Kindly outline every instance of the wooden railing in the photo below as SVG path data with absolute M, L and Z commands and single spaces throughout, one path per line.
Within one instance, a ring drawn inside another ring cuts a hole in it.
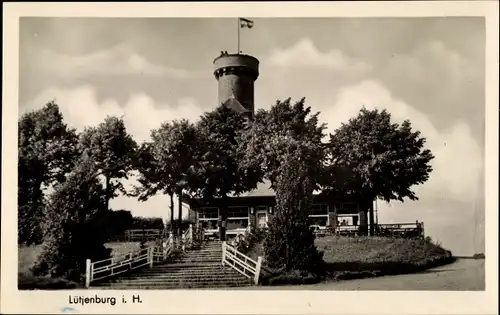
M 192 248 L 193 244 L 193 228 L 191 224 L 190 224 L 188 229 L 182 234 L 182 239 L 181 237 L 182 243 L 182 251 Z
M 388 236 L 411 237 L 424 237 L 424 223 L 417 221 L 413 223 L 407 223 L 385 224 L 377 224 L 375 228 L 376 228 L 376 235 L 383 236 Z
M 153 264 L 165 261 L 175 250 L 174 243 L 174 238 L 171 233 L 166 240 L 161 241 L 161 245 L 156 244 L 132 253 L 127 254 L 93 262 L 89 259 L 86 260 L 86 266 L 85 285 L 88 288 L 92 282 L 115 276 L 119 274 L 123 273 L 146 266 L 153 267 Z
M 175 246 L 174 237 L 172 233 L 170 233 L 167 239 L 161 241 L 159 246 L 154 246 L 153 255 L 154 264 L 155 263 L 159 263 L 165 261 L 175 250 Z
M 162 232 L 158 229 L 132 229 L 130 230 L 126 230 L 125 233 L 125 237 L 127 241 L 131 242 L 147 240 L 153 240 L 159 238 Z
M 88 288 L 92 282 L 115 276 L 116 275 L 135 269 L 149 265 L 149 266 L 153 266 L 153 254 L 154 246 L 153 246 L 137 251 L 137 252 L 93 262 L 89 259 L 86 260 L 86 287 Z
M 246 277 L 253 280 L 254 284 L 258 284 L 260 274 L 262 265 L 262 257 L 259 256 L 257 261 L 253 260 L 249 257 L 240 252 L 233 247 L 229 245 L 224 241 L 222 244 L 222 266 L 228 265 Z

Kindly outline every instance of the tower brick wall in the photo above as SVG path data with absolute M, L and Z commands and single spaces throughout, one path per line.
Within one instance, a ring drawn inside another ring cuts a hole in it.
M 254 83 L 259 74 L 259 61 L 254 57 L 248 55 L 238 54 L 229 54 L 225 55 L 222 55 L 214 60 L 214 75 L 218 82 L 218 94 L 219 104 L 226 102 L 229 98 L 233 97 L 237 100 L 248 110 L 252 113 L 254 113 Z

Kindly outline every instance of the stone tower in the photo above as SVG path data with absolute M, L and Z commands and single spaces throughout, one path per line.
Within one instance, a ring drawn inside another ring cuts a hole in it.
M 214 60 L 214 75 L 218 82 L 218 96 L 219 104 L 222 104 L 242 114 L 251 119 L 254 114 L 254 83 L 259 75 L 259 60 L 252 56 L 243 54 L 229 54 L 226 52 L 221 52 L 221 55 Z

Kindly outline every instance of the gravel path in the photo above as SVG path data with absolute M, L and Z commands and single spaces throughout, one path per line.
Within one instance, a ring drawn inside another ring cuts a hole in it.
M 264 286 L 254 288 L 260 290 L 380 290 L 384 291 L 389 290 L 443 290 L 452 291 L 485 290 L 485 275 L 484 264 L 485 260 L 463 259 L 459 259 L 455 263 L 428 270 L 422 273 L 379 277 L 375 278 L 352 280 L 323 282 L 315 285 L 297 285 L 268 287 Z M 242 288 L 247 290 L 250 288 Z

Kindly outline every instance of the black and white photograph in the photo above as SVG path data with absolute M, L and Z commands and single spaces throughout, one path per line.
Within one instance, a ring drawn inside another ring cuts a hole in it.
M 2 244 L 18 239 L 10 258 L 17 261 L 9 271 L 20 293 L 65 293 L 52 311 L 71 313 L 144 303 L 152 291 L 158 298 L 177 291 L 195 294 L 252 292 L 264 296 L 278 292 L 334 292 L 409 291 L 487 292 L 486 261 L 498 257 L 486 247 L 487 197 L 486 176 L 499 177 L 496 168 L 487 173 L 487 115 L 499 116 L 487 108 L 487 24 L 485 16 L 276 16 L 253 15 L 251 10 L 235 10 L 236 15 L 192 16 L 108 16 L 21 15 L 18 19 L 18 44 L 15 82 L 17 103 L 2 103 L 17 114 L 11 117 L 17 149 L 12 162 L 1 167 L 16 173 L 7 184 L 16 210 L 10 208 L 10 228 L 17 231 L 7 239 L 2 231 Z M 488 211 L 498 210 L 497 195 L 495 200 Z

